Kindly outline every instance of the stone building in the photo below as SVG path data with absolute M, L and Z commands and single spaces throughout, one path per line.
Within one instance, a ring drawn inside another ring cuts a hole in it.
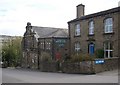
M 120 41 L 118 38 L 118 31 L 120 30 L 118 18 L 120 13 L 120 7 L 118 7 L 103 11 L 87 15 L 85 15 L 84 11 L 85 5 L 84 5 L 81 4 L 76 7 L 77 9 L 77 17 L 74 19 L 68 22 L 69 28 L 70 46 L 70 52 L 72 56 L 72 54 L 81 53 L 89 53 L 90 55 L 94 55 L 96 51 L 102 49 L 104 52 L 104 58 L 118 57 L 118 41 Z
M 55 60 L 56 59 L 55 56 L 56 53 L 59 52 L 61 56 L 61 58 L 65 56 L 65 55 L 67 56 L 69 51 L 68 50 L 68 39 L 69 41 L 68 36 L 68 31 L 67 29 L 57 28 L 45 27 L 31 26 L 31 23 L 28 22 L 26 28 L 26 33 L 25 31 L 24 36 L 22 42 L 23 54 L 22 63 L 22 67 L 29 68 L 33 68 L 35 69 L 39 68 L 40 58 L 41 60 L 41 54 L 44 52 L 49 53 L 51 55 L 51 59 Z

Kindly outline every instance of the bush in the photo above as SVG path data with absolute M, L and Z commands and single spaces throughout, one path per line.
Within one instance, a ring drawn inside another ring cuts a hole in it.
M 97 58 L 104 58 L 104 50 L 103 49 L 99 49 L 97 50 L 96 50 L 95 54 Z
M 71 56 L 71 60 L 69 61 L 73 62 L 77 62 L 86 61 L 91 61 L 95 59 L 95 57 L 93 56 L 88 55 L 90 54 L 76 54 Z
M 82 59 L 84 61 L 91 61 L 95 59 L 95 56 L 93 54 L 92 56 L 88 54 L 83 54 Z
M 52 61 L 52 57 L 49 53 L 45 52 L 42 52 L 41 55 L 41 61 L 48 61 L 46 62 Z
M 73 62 L 78 62 L 82 61 L 82 57 L 81 59 L 80 54 L 74 54 L 76 55 L 72 55 L 70 61 Z

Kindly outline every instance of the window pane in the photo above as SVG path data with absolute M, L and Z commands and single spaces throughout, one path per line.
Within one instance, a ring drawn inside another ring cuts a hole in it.
M 113 57 L 113 44 L 111 42 L 108 42 L 104 43 L 104 49 L 105 55 L 104 53 L 105 57 L 110 58 L 108 57 Z
M 113 51 L 110 51 L 110 57 L 113 57 Z
M 105 51 L 105 57 L 108 58 L 108 51 Z
M 107 41 L 105 44 L 105 50 L 108 50 L 109 45 Z
M 94 34 L 94 25 L 92 20 L 89 24 L 89 34 Z
M 112 26 L 109 26 L 110 32 L 112 32 L 113 31 Z
M 105 27 L 104 25 L 105 29 L 105 33 L 108 33 L 113 32 L 113 25 L 112 18 L 109 18 L 105 20 Z
M 75 44 L 75 50 L 76 52 L 80 51 L 80 43 L 78 42 L 76 43 Z
M 114 44 L 110 43 L 110 50 L 113 50 L 113 45 Z
M 75 27 L 75 35 L 78 35 L 76 36 L 80 35 L 80 24 L 77 24 Z
M 42 41 L 40 45 L 41 49 L 44 49 L 44 43 Z

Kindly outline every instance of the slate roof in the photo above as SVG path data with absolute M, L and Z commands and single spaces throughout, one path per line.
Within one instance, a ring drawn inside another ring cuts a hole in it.
M 117 8 L 114 8 L 107 10 L 95 13 L 83 16 L 79 18 L 74 19 L 68 22 L 69 23 L 76 21 L 83 20 L 96 17 L 99 16 L 105 15 L 113 13 L 120 12 L 120 7 L 115 7 Z
M 68 29 L 56 28 L 48 27 L 44 27 L 32 26 L 32 31 L 36 33 L 36 37 L 39 38 L 43 38 L 56 37 L 68 37 Z

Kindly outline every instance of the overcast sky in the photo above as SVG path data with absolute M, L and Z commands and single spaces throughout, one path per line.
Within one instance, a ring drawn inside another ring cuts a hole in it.
M 27 22 L 31 22 L 32 25 L 35 26 L 51 27 L 64 28 L 68 28 L 68 26 L 67 22 L 71 20 L 76 18 L 76 6 L 81 3 L 85 5 L 85 15 L 92 14 L 90 13 L 95 13 L 101 11 L 113 8 L 118 6 L 118 4 L 119 0 L 0 0 L 0 35 L 12 35 L 21 36 L 23 35 L 25 31 L 25 27 L 27 23 Z

